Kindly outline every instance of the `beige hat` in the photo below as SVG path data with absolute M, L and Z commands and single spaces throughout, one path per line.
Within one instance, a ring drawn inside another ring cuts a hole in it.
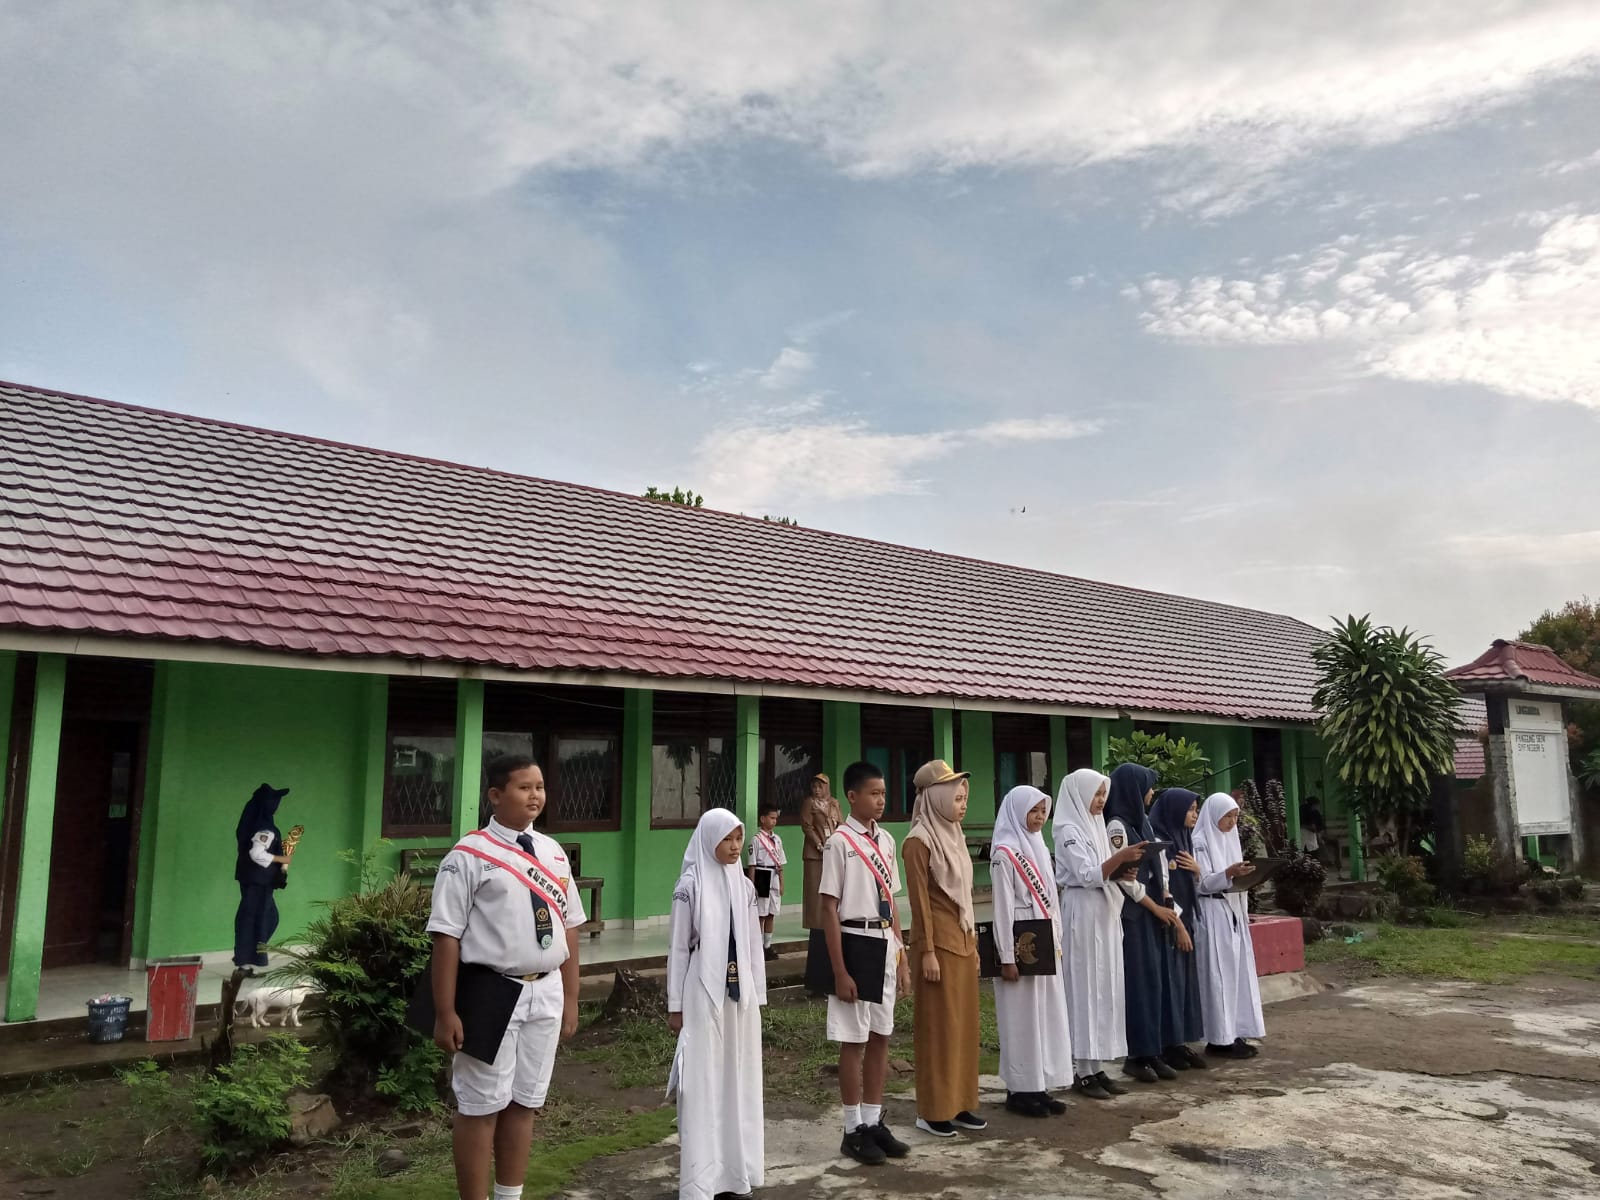
M 957 772 L 942 760 L 932 760 L 918 769 L 913 778 L 913 785 L 919 793 L 930 787 L 971 777 L 969 772 Z
M 819 781 L 831 785 L 831 781 L 827 774 L 819 772 L 813 776 L 813 782 Z

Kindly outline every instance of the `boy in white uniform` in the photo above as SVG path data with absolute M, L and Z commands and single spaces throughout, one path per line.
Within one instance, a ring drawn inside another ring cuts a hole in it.
M 577 1032 L 578 929 L 586 919 L 566 854 L 555 841 L 531 828 L 547 800 L 541 770 L 527 757 L 504 756 L 488 764 L 489 800 L 495 814 L 486 827 L 466 835 L 442 861 L 433 891 L 429 931 L 433 936 L 432 988 L 436 1017 L 434 1042 L 452 1056 L 452 1085 L 458 1106 L 454 1126 L 454 1150 L 459 1200 L 483 1200 L 490 1195 L 490 1163 L 494 1158 L 494 1200 L 520 1200 L 536 1114 L 545 1104 L 557 1043 Z M 463 963 L 485 966 L 521 983 L 521 993 L 492 1065 L 461 1052 L 464 1028 L 456 1007 L 457 974 Z
M 772 947 L 774 922 L 782 907 L 783 868 L 786 864 L 786 853 L 782 842 L 776 831 L 780 811 L 777 805 L 769 803 L 762 807 L 758 817 L 758 828 L 751 842 L 751 859 L 748 874 L 752 884 L 756 883 L 758 869 L 770 872 L 770 889 L 767 896 L 762 897 L 757 887 L 757 914 L 760 919 L 765 962 L 775 960 L 778 956 Z
M 893 836 L 876 824 L 884 812 L 887 792 L 882 772 L 871 763 L 857 762 L 846 770 L 843 780 L 851 815 L 824 844 L 820 889 L 824 931 L 834 975 L 834 993 L 828 997 L 827 1037 L 840 1044 L 839 1079 L 845 1131 L 840 1153 L 866 1165 L 881 1165 L 888 1157 L 903 1158 L 910 1148 L 894 1138 L 881 1116 L 896 993 L 909 991 L 910 981 L 903 950 L 904 940 L 894 896 L 901 890 Z M 842 939 L 856 937 L 887 939 L 882 1002 L 860 1001 L 857 984 L 846 971 Z

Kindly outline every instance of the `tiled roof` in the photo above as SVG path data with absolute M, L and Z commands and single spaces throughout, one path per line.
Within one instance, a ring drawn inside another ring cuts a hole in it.
M 1447 677 L 1461 687 L 1468 688 L 1474 684 L 1500 684 L 1520 682 L 1600 691 L 1600 679 L 1577 670 L 1566 663 L 1551 648 L 1538 644 L 1497 639 L 1485 653 L 1473 662 L 1446 672 Z
M 1287 617 L 651 501 L 619 494 L 0 383 L 0 627 L 196 642 L 325 656 L 395 656 L 501 668 L 601 672 L 797 686 L 1293 721 L 1312 719 L 1314 627 Z
M 1454 757 L 1454 774 L 1459 780 L 1475 780 L 1480 778 L 1486 773 L 1485 746 L 1475 737 L 1457 739 Z

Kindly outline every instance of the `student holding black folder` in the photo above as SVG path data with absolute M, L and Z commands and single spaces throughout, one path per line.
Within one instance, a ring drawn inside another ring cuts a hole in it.
M 777 804 L 769 801 L 763 804 L 758 814 L 758 826 L 751 843 L 751 860 L 748 876 L 755 888 L 762 939 L 764 961 L 774 961 L 778 956 L 772 947 L 775 917 L 781 912 L 782 905 L 784 868 L 787 860 L 784 846 L 776 831 L 780 810 Z
M 910 1149 L 894 1137 L 881 1117 L 896 994 L 909 990 L 910 981 L 904 957 L 904 937 L 894 896 L 901 889 L 893 836 L 878 826 L 888 794 L 882 771 L 869 762 L 857 762 L 842 777 L 851 814 L 824 844 L 820 889 L 826 957 L 832 975 L 827 1016 L 827 1037 L 840 1044 L 839 1077 L 844 1116 L 842 1154 L 866 1165 L 881 1165 L 888 1157 L 903 1158 Z
M 490 1195 L 491 1157 L 494 1168 L 493 1200 L 520 1200 L 529 1157 L 535 1114 L 545 1103 L 558 1041 L 577 1032 L 578 928 L 586 919 L 567 858 L 557 842 L 531 829 L 546 800 L 543 773 L 528 757 L 505 756 L 488 764 L 488 799 L 495 814 L 484 829 L 468 833 L 442 861 L 433 891 L 429 931 L 433 936 L 431 995 L 435 1043 L 452 1056 L 452 1087 L 458 1104 L 453 1137 L 459 1200 L 483 1200 Z

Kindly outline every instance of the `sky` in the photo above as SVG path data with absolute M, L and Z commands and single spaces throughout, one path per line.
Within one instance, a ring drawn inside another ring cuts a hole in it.
M 1600 4 L 1580 2 L 993 3 L 674 0 L 671 5 L 288 0 L 264 4 L 13 0 L 0 8 L 0 378 L 621 490 L 691 486 L 714 508 L 794 518 L 805 525 L 1293 614 L 1319 625 L 1352 612 L 1420 630 L 1459 662 L 1562 602 L 1600 590 Z

